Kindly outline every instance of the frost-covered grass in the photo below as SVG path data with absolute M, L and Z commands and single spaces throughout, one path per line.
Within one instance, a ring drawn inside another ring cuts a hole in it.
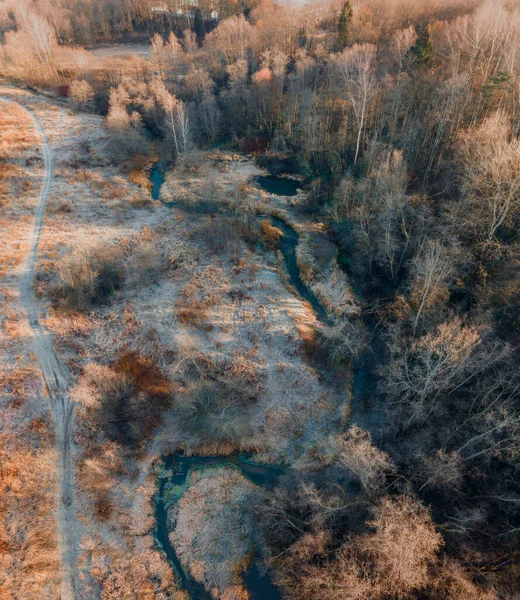
M 2 218 L 6 233 L 0 242 L 0 262 L 8 268 L 0 284 L 2 309 L 1 380 L 2 389 L 1 450 L 2 477 L 0 495 L 1 509 L 0 596 L 8 598 L 57 598 L 60 575 L 55 531 L 56 465 L 50 405 L 31 351 L 30 328 L 19 302 L 18 289 L 28 234 L 43 178 L 40 142 L 20 109 L 2 104 L 0 136 L 3 151 L 9 160 L 3 172 Z M 0 93 L 34 109 L 49 138 L 55 160 L 55 174 L 39 246 L 36 291 L 45 310 L 39 320 L 54 333 L 57 351 L 76 379 L 87 366 L 114 359 L 114 351 L 105 353 L 89 343 L 98 323 L 106 324 L 101 336 L 112 328 L 103 315 L 60 309 L 52 293 L 59 280 L 59 267 L 63 260 L 82 255 L 81 249 L 94 248 L 109 253 L 111 248 L 131 266 L 133 286 L 149 285 L 145 272 L 154 265 L 153 228 L 155 220 L 164 218 L 166 211 L 153 205 L 146 191 L 133 184 L 110 162 L 105 150 L 106 131 L 101 117 L 66 111 L 49 101 L 20 90 L 2 89 Z M 170 567 L 154 548 L 150 532 L 153 527 L 153 482 L 144 479 L 137 487 L 132 478 L 138 463 L 123 464 L 124 452 L 101 436 L 88 439 L 84 434 L 85 425 L 78 410 L 75 425 L 76 490 L 74 503 L 79 521 L 74 531 L 80 551 L 81 597 L 98 598 L 103 588 L 106 598 L 112 598 L 112 590 L 132 589 L 137 595 L 151 593 L 158 598 L 174 585 Z M 130 514 L 133 501 L 142 499 L 139 515 Z M 82 263 L 76 260 L 69 271 L 79 272 Z
M 348 280 L 339 267 L 337 261 L 337 248 L 328 238 L 327 232 L 318 225 L 300 227 L 300 238 L 296 253 L 298 266 L 303 280 L 309 286 L 332 317 L 341 320 L 355 316 L 360 311 Z
M 191 576 L 200 582 L 217 598 L 237 598 L 244 594 L 240 574 L 244 569 L 252 549 L 252 536 L 254 529 L 254 523 L 249 508 L 251 495 L 256 487 L 235 468 L 229 467 L 220 467 L 193 471 L 189 477 L 187 489 L 178 504 L 174 508 L 176 514 L 174 530 L 170 534 L 170 539 L 181 561 Z

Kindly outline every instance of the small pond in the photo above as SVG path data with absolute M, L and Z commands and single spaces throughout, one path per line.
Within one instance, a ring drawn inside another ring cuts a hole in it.
M 302 183 L 298 180 L 282 177 L 268 175 L 266 176 L 258 176 L 254 180 L 260 188 L 270 194 L 281 196 L 296 196 L 298 189 L 302 187 Z

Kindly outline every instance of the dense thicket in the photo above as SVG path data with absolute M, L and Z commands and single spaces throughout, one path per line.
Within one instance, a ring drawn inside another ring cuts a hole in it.
M 68 22 L 72 39 L 83 42 L 138 27 L 140 4 L 123 2 L 103 3 L 103 11 L 113 10 L 113 18 L 97 22 L 101 3 L 82 3 L 83 33 L 64 2 L 53 12 L 38 1 L 34 12 L 14 12 L 3 17 L 2 72 L 13 76 L 69 83 L 73 101 L 80 107 L 104 96 L 109 99 L 108 121 L 115 156 L 123 160 L 143 150 L 153 134 L 171 160 L 181 160 L 196 147 L 235 143 L 270 167 L 297 170 L 307 178 L 309 189 L 308 211 L 330 225 L 330 234 L 350 259 L 350 274 L 367 299 L 366 311 L 378 320 L 377 335 L 386 342 L 379 393 L 386 405 L 385 430 L 376 447 L 367 433 L 353 428 L 342 440 L 329 473 L 286 483 L 261 503 L 265 547 L 284 587 L 296 598 L 348 599 L 353 598 L 513 598 L 519 583 L 519 516 L 520 384 L 518 367 L 520 256 L 520 3 L 516 1 L 366 0 L 355 3 L 317 4 L 297 8 L 264 2 L 222 22 L 203 37 L 186 28 L 180 39 L 170 26 L 152 37 L 150 58 L 133 73 L 106 67 L 102 75 L 86 66 L 65 71 L 61 62 L 65 36 L 52 15 Z M 23 65 L 16 60 L 23 42 L 32 52 Z

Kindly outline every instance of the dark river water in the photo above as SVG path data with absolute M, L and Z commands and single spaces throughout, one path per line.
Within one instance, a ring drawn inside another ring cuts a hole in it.
M 374 399 L 378 397 L 378 389 L 381 378 L 380 369 L 385 360 L 386 346 L 378 330 L 378 320 L 373 314 L 366 314 L 361 316 L 370 338 L 370 343 L 368 348 L 365 352 L 355 359 L 353 367 L 353 385 L 350 410 L 350 422 L 370 432 L 375 441 L 379 441 L 383 434 L 385 421 L 385 414 L 384 407 L 380 400 L 376 405 Z M 341 251 L 338 255 L 338 265 L 351 281 L 353 280 L 350 268 L 350 258 Z M 353 288 L 356 298 L 364 303 L 363 295 L 360 290 Z
M 279 246 L 284 258 L 286 269 L 290 277 L 291 282 L 300 296 L 310 303 L 318 319 L 327 325 L 331 325 L 332 321 L 329 317 L 326 310 L 312 291 L 304 283 L 301 278 L 296 259 L 296 250 L 299 239 L 298 233 L 283 221 L 273 217 L 268 218 L 273 226 L 282 231 L 283 237 L 280 239 Z
M 255 181 L 259 187 L 269 194 L 281 196 L 293 196 L 297 195 L 297 190 L 303 186 L 298 180 L 268 175 L 266 176 L 259 176 L 255 178 Z
M 364 316 L 363 320 L 366 328 L 371 338 L 370 346 L 362 355 L 355 359 L 353 367 L 353 382 L 350 412 L 350 423 L 355 423 L 372 434 L 375 439 L 379 438 L 384 422 L 384 412 L 381 405 L 374 406 L 374 399 L 377 395 L 379 380 L 379 367 L 384 358 L 384 344 L 380 336 L 376 335 L 377 329 L 377 320 L 372 316 Z M 296 250 L 299 240 L 298 233 L 283 221 L 269 216 L 271 224 L 282 231 L 283 235 L 279 243 L 286 267 L 292 283 L 299 295 L 310 303 L 318 319 L 326 325 L 331 325 L 332 321 L 328 315 L 326 310 L 313 293 L 302 281 L 296 260 Z M 299 182 L 289 179 L 270 176 L 256 178 L 257 185 L 272 195 L 295 195 Z M 339 251 L 337 259 L 338 265 L 352 282 L 349 257 Z M 359 301 L 363 302 L 363 296 L 359 290 L 353 289 L 354 293 Z
M 163 165 L 159 162 L 156 162 L 152 167 L 150 174 L 151 190 L 151 195 L 154 200 L 160 200 L 160 191 L 161 187 L 165 180 L 164 169 Z

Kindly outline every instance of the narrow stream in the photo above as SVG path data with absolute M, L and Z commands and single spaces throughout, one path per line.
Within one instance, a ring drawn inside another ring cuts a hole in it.
M 160 200 L 160 191 L 161 187 L 165 180 L 164 167 L 159 160 L 152 165 L 151 172 L 150 171 L 151 193 L 153 200 Z
M 324 324 L 331 325 L 332 321 L 329 317 L 327 312 L 313 292 L 304 283 L 301 278 L 296 259 L 296 250 L 299 240 L 299 236 L 297 232 L 283 221 L 273 217 L 269 217 L 271 224 L 275 227 L 282 231 L 283 235 L 279 243 L 281 251 L 283 255 L 286 268 L 292 283 L 300 296 L 310 303 L 318 319 Z
M 350 422 L 355 423 L 360 427 L 370 432 L 374 440 L 378 441 L 382 436 L 385 419 L 382 404 L 374 405 L 374 398 L 376 398 L 380 379 L 379 368 L 384 361 L 385 351 L 385 344 L 378 332 L 378 324 L 377 319 L 372 313 L 362 317 L 367 331 L 371 337 L 370 345 L 366 352 L 355 359 L 353 367 L 353 385 L 350 412 Z M 337 260 L 339 268 L 347 275 L 349 282 L 353 280 L 350 270 L 350 260 L 346 253 L 339 251 Z M 353 288 L 354 293 L 359 300 L 364 300 L 361 291 Z
M 384 357 L 384 344 L 380 336 L 376 334 L 377 328 L 377 320 L 372 314 L 363 318 L 366 327 L 372 338 L 369 349 L 354 361 L 352 395 L 350 409 L 350 423 L 355 423 L 372 434 L 375 440 L 379 438 L 384 422 L 384 413 L 381 406 L 374 406 L 374 399 L 377 395 L 377 391 L 379 380 L 378 368 Z M 270 222 L 284 233 L 280 241 L 280 249 L 284 257 L 286 268 L 293 284 L 300 296 L 309 302 L 319 320 L 328 325 L 332 324 L 327 312 L 313 293 L 302 281 L 296 260 L 296 249 L 299 239 L 298 233 L 282 220 L 270 217 Z M 275 195 L 292 196 L 296 195 L 300 182 L 282 177 L 268 176 L 255 178 L 256 183 L 268 193 Z M 352 283 L 349 256 L 342 252 L 338 252 L 337 263 L 340 268 Z M 363 296 L 359 290 L 353 289 L 357 299 L 363 302 Z
M 239 468 L 244 476 L 257 485 L 270 489 L 275 485 L 279 477 L 285 473 L 286 469 L 277 466 L 261 465 L 249 462 L 239 455 L 219 456 L 197 456 L 187 457 L 181 454 L 168 456 L 165 461 L 165 469 L 172 472 L 171 476 L 160 479 L 159 490 L 156 499 L 156 517 L 157 521 L 156 538 L 176 572 L 182 587 L 190 596 L 191 600 L 211 600 L 212 596 L 201 584 L 190 577 L 184 569 L 169 539 L 168 518 L 168 511 L 172 504 L 180 499 L 185 490 L 190 472 L 196 469 L 229 465 L 233 465 Z M 262 573 L 257 561 L 253 561 L 251 565 L 243 575 L 244 582 L 251 600 L 282 600 L 282 596 L 279 590 L 274 585 L 268 573 Z M 174 492 L 174 499 L 168 502 L 164 495 L 167 487 Z

